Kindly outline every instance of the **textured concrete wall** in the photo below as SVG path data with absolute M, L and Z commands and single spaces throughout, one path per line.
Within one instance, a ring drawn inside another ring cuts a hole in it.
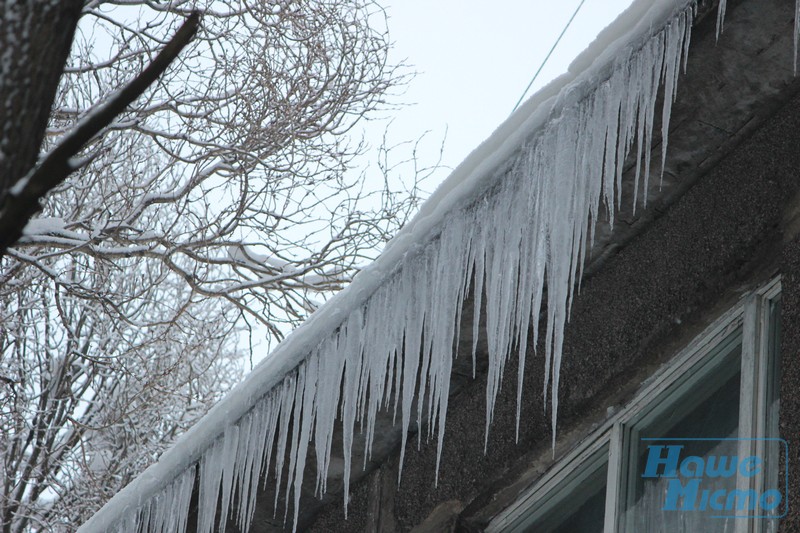
M 780 435 L 789 442 L 789 494 L 788 513 L 781 523 L 781 531 L 792 532 L 800 531 L 800 445 L 800 357 L 800 301 L 800 238 L 796 237 L 788 242 L 784 248 L 781 266 L 782 276 L 782 318 L 780 412 Z M 781 463 L 781 474 L 785 475 L 786 464 Z
M 781 434 L 790 440 L 792 460 L 800 458 L 800 367 L 795 359 L 800 345 L 800 241 L 794 239 L 784 248 L 785 231 L 794 232 L 793 218 L 800 179 L 800 99 L 794 98 L 671 206 L 668 211 L 605 263 L 602 269 L 586 280 L 574 306 L 566 337 L 560 396 L 559 433 L 566 441 L 588 423 L 604 420 L 607 406 L 623 403 L 635 390 L 642 378 L 674 353 L 748 289 L 768 279 L 781 268 L 784 278 L 784 319 Z M 438 487 L 434 485 L 436 442 L 424 443 L 418 453 L 410 440 L 400 486 L 393 489 L 398 463 L 397 452 L 353 492 L 348 520 L 344 522 L 341 504 L 330 504 L 317 518 L 313 531 L 407 531 L 429 519 L 432 530 L 458 523 L 460 530 L 479 530 L 489 515 L 510 500 L 509 486 L 519 482 L 519 473 L 532 467 L 534 459 L 550 447 L 549 416 L 542 407 L 543 350 L 530 356 L 526 368 L 519 443 L 515 439 L 516 401 L 516 366 L 507 367 L 504 388 L 497 401 L 495 420 L 489 438 L 489 453 L 484 455 L 485 374 L 451 398 Z M 790 514 L 782 524 L 783 531 L 800 531 L 800 471 L 791 464 Z

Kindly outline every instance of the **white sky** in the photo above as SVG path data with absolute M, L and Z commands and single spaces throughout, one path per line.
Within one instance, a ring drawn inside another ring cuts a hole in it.
M 417 157 L 422 166 L 434 164 L 446 134 L 441 169 L 423 185 L 428 194 L 475 148 L 493 132 L 508 116 L 581 0 L 496 0 L 491 4 L 474 0 L 380 0 L 387 12 L 389 35 L 394 44 L 390 54 L 390 63 L 406 63 L 416 74 L 401 94 L 389 100 L 402 108 L 381 114 L 392 121 L 388 131 L 388 144 L 418 139 L 426 131 L 430 132 L 423 140 Z M 536 90 L 567 70 L 569 63 L 633 0 L 586 0 L 526 97 L 530 97 Z M 364 134 L 372 150 L 367 150 L 365 164 L 372 166 L 386 126 L 386 120 L 366 124 Z M 409 155 L 407 149 L 401 149 L 390 162 L 398 163 Z M 407 181 L 411 165 L 404 165 L 398 171 Z M 374 167 L 366 174 L 369 180 L 381 180 Z M 269 352 L 255 348 L 255 363 Z M 254 346 L 261 344 L 264 335 L 254 335 Z
M 425 139 L 422 163 L 434 162 L 446 131 L 443 165 L 453 168 L 494 131 L 510 113 L 546 55 L 579 4 L 581 0 L 495 0 L 491 2 L 472 0 L 385 0 L 390 36 L 394 44 L 391 58 L 393 62 L 404 61 L 418 73 L 410 82 L 405 93 L 394 100 L 411 105 L 394 113 L 389 133 L 393 142 L 418 138 L 425 131 L 432 132 Z M 587 47 L 598 33 L 630 4 L 632 0 L 586 0 L 527 96 L 566 70 L 573 58 Z M 444 170 L 437 175 L 437 182 L 447 177 L 449 171 Z M 370 144 L 376 146 L 380 140 L 370 138 Z M 425 188 L 430 192 L 435 184 L 429 182 Z

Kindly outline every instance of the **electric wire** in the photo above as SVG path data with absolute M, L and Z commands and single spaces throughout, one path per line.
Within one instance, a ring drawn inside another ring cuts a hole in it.
M 532 86 L 561 40 L 585 2 L 587 0 L 581 0 L 581 1 L 573 13 L 571 17 L 550 49 L 548 53 L 533 76 L 525 90 L 522 94 L 512 110 L 512 114 L 517 109 Z

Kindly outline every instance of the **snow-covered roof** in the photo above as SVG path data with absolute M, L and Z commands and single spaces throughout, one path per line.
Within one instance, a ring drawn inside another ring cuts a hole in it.
M 154 464 L 114 497 L 80 529 L 80 533 L 135 530 L 184 531 L 195 477 L 199 476 L 198 532 L 212 531 L 220 499 L 222 516 L 227 515 L 234 491 L 238 494 L 237 517 L 245 531 L 254 510 L 256 489 L 261 473 L 273 465 L 282 472 L 287 466 L 295 523 L 309 445 L 314 445 L 319 489 L 324 492 L 336 419 L 342 420 L 346 503 L 355 423 L 363 419 L 368 447 L 379 408 L 392 402 L 401 418 L 403 445 L 413 419 L 437 430 L 439 451 L 444 437 L 453 349 L 463 302 L 472 284 L 477 311 L 484 296 L 489 354 L 486 425 L 491 423 L 494 401 L 512 346 L 519 346 L 520 369 L 524 368 L 529 325 L 537 337 L 539 312 L 547 310 L 545 383 L 550 385 L 555 427 L 562 336 L 572 298 L 603 202 L 613 220 L 625 157 L 633 147 L 637 163 L 636 179 L 646 189 L 654 124 L 659 112 L 664 144 L 680 69 L 688 49 L 694 6 L 692 0 L 637 0 L 570 65 L 570 70 L 534 95 L 461 163 L 423 206 L 418 214 L 388 245 L 380 257 L 290 335 L 277 348 Z M 655 109 L 660 86 L 664 92 L 664 107 Z

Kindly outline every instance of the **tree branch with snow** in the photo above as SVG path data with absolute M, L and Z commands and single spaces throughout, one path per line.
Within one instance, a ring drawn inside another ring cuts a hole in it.
M 89 160 L 76 158 L 81 149 L 115 119 L 128 106 L 145 92 L 169 66 L 197 32 L 201 15 L 196 11 L 191 13 L 179 30 L 154 59 L 140 74 L 105 102 L 89 112 L 40 162 L 10 188 L 0 209 L 0 257 L 19 239 L 26 224 L 34 214 L 41 210 L 40 201 L 47 193 L 65 180 L 68 175 L 86 164 Z
M 14 176 L 0 190 L 18 193 L 1 201 L 2 236 L 20 235 L 0 260 L 0 435 L 0 495 L 0 531 L 18 532 L 27 528 L 71 530 L 159 455 L 175 436 L 200 418 L 240 376 L 244 366 L 243 331 L 251 331 L 255 341 L 278 340 L 354 277 L 410 215 L 421 195 L 417 183 L 431 168 L 415 167 L 404 182 L 387 162 L 379 163 L 377 186 L 364 185 L 371 168 L 359 173 L 360 159 L 371 146 L 356 134 L 362 117 L 386 105 L 390 89 L 404 78 L 387 60 L 389 42 L 382 9 L 371 1 L 320 0 L 313 2 L 231 0 L 154 2 L 89 0 L 77 2 L 72 25 L 81 15 L 68 58 L 55 65 L 54 99 L 35 101 L 34 111 L 47 102 L 38 142 L 27 136 L 28 163 L 10 168 L 7 148 L 16 142 L 16 130 L 0 130 L 0 177 Z M 142 83 L 140 75 L 158 60 L 196 8 L 204 23 L 154 83 Z M 0 56 L 10 49 L 4 32 L 15 25 L 0 25 Z M 23 80 L 24 61 L 17 61 L 13 79 Z M 17 116 L 6 108 L 0 96 L 0 119 Z M 137 89 L 121 100 L 134 78 Z M 66 55 L 69 41 L 58 48 Z M 42 209 L 28 220 L 25 213 Z M 69 3 L 41 2 L 51 7 Z

